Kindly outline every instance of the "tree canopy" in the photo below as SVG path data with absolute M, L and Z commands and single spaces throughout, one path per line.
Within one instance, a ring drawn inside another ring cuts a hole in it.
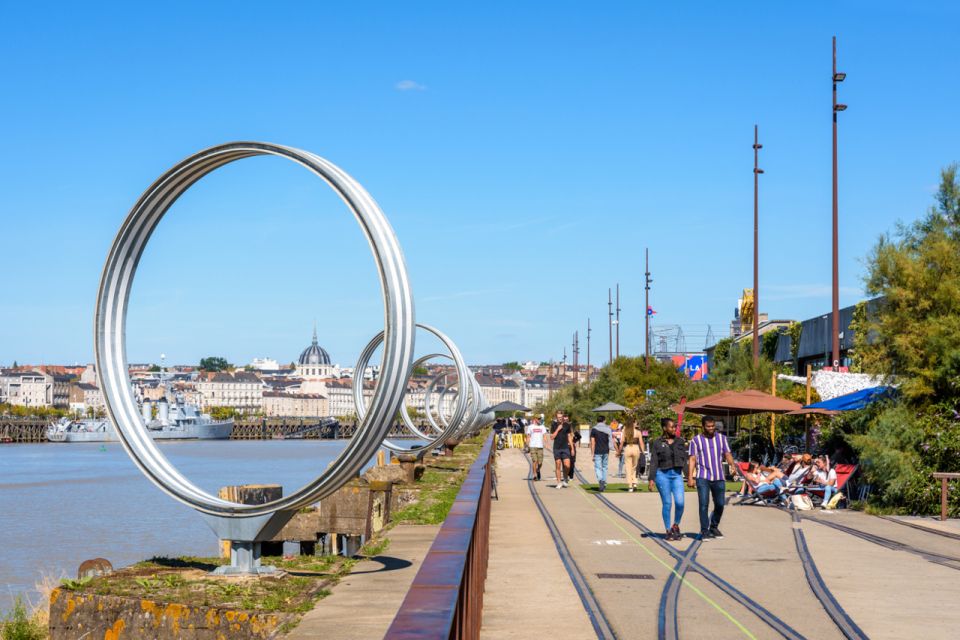
M 898 375 L 903 393 L 912 402 L 954 400 L 960 397 L 960 182 L 957 175 L 958 166 L 954 164 L 943 170 L 935 204 L 923 218 L 910 225 L 901 224 L 894 235 L 886 234 L 881 237 L 867 258 L 866 292 L 872 296 L 881 296 L 878 312 L 869 316 L 864 324 L 875 339 L 859 346 L 858 355 L 865 370 Z
M 223 371 L 233 367 L 231 366 L 225 358 L 221 357 L 207 357 L 200 359 L 199 368 L 204 371 L 215 372 Z

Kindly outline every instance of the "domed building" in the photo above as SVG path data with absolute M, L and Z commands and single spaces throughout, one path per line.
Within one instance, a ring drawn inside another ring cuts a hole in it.
M 296 369 L 296 375 L 304 379 L 314 379 L 331 377 L 335 375 L 335 371 L 328 352 L 319 345 L 317 337 L 316 328 L 314 328 L 313 337 L 311 345 L 304 349 L 300 355 Z

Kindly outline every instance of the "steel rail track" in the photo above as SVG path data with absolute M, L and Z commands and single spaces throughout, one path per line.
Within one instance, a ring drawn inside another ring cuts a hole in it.
M 825 583 L 808 548 L 804 534 L 800 525 L 801 519 L 796 511 L 791 511 L 791 526 L 798 554 L 801 560 L 807 581 L 814 595 L 819 601 L 829 616 L 848 640 L 865 640 L 869 638 L 845 611 L 833 595 Z
M 932 563 L 955 570 L 960 571 L 960 557 L 950 556 L 921 549 L 911 545 L 870 533 L 845 525 L 816 518 L 802 517 L 803 520 L 811 521 L 848 534 L 855 537 L 892 550 L 910 553 L 918 556 Z
M 532 477 L 532 462 L 528 454 L 523 454 L 529 466 L 528 488 L 553 540 L 562 561 L 580 598 L 591 624 L 600 640 L 616 640 L 617 636 L 614 631 L 588 583 L 585 576 L 574 560 L 559 530 L 542 501 L 535 487 Z
M 884 520 L 900 525 L 935 535 L 948 538 L 955 540 L 960 540 L 960 534 L 957 534 L 945 531 L 941 531 L 919 525 L 889 516 L 879 515 L 878 517 Z
M 644 524 L 618 507 L 602 494 L 594 494 L 605 506 L 644 534 L 648 538 L 664 550 L 680 564 L 686 563 L 685 572 L 691 570 L 699 574 L 725 594 L 755 615 L 782 636 L 790 640 L 805 640 L 805 636 L 791 627 L 774 614 L 700 563 L 692 556 L 686 560 L 683 553 L 665 541 Z M 676 622 L 678 616 L 676 608 L 671 612 L 661 611 L 661 616 L 665 618 L 665 635 L 658 637 L 669 638 L 679 638 Z M 578 469 L 577 475 L 581 483 L 585 483 L 585 478 Z M 679 597 L 672 599 L 672 606 L 676 607 Z M 675 578 L 677 590 L 682 581 Z M 661 604 L 668 599 L 662 594 Z M 665 593 L 668 588 L 669 581 L 664 587 Z M 672 619 L 673 623 L 667 622 Z

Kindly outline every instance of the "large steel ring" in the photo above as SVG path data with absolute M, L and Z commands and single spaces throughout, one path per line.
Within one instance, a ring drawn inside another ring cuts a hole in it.
M 334 164 L 309 152 L 283 146 L 256 142 L 236 142 L 209 148 L 187 158 L 162 175 L 137 201 L 120 229 L 109 252 L 100 281 L 95 318 L 95 352 L 98 376 L 110 419 L 117 428 L 121 444 L 144 474 L 158 487 L 176 499 L 204 513 L 229 517 L 246 517 L 302 508 L 332 493 L 360 471 L 376 452 L 403 400 L 406 380 L 414 354 L 415 317 L 412 293 L 402 252 L 393 229 L 377 204 L 361 185 Z M 369 243 L 378 270 L 385 312 L 384 349 L 381 380 L 353 438 L 324 473 L 282 499 L 259 505 L 241 505 L 206 493 L 178 472 L 150 438 L 138 412 L 129 379 L 125 343 L 126 313 L 137 265 L 150 237 L 171 205 L 199 179 L 222 166 L 241 159 L 261 155 L 279 156 L 300 164 L 325 181 L 342 198 L 355 217 Z
M 467 393 L 459 392 L 457 398 L 450 424 L 444 431 L 425 445 L 411 448 L 402 446 L 385 439 L 381 445 L 391 451 L 416 455 L 422 452 L 431 450 L 453 435 L 464 420 L 468 405 Z M 370 341 L 361 353 L 354 370 L 353 390 L 354 400 L 358 418 L 362 419 L 368 412 L 363 396 L 362 376 L 357 372 L 363 372 L 369 364 L 369 360 L 385 338 L 382 331 Z M 461 380 L 473 378 L 458 348 L 452 340 L 436 328 L 421 323 L 415 326 L 435 335 L 447 349 L 456 367 Z M 407 377 L 403 382 L 403 391 L 406 392 Z M 382 377 L 379 384 L 383 384 Z M 412 374 L 413 368 L 408 371 Z

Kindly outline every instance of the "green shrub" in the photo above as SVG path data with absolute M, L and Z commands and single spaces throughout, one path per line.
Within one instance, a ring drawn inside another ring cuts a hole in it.
M 14 602 L 14 608 L 0 620 L 0 640 L 42 640 L 47 638 L 47 632 L 45 628 L 34 620 L 30 618 L 20 597 L 17 597 Z
M 874 502 L 881 507 L 895 507 L 913 514 L 934 514 L 939 512 L 940 498 L 940 484 L 931 477 L 935 471 L 953 472 L 960 471 L 960 417 L 950 406 L 934 405 L 920 409 L 915 409 L 906 404 L 888 405 L 878 411 L 864 434 L 849 434 L 848 439 L 858 452 L 865 479 L 874 486 Z M 948 512 L 955 517 L 960 514 L 960 491 L 950 491 L 948 502 Z

